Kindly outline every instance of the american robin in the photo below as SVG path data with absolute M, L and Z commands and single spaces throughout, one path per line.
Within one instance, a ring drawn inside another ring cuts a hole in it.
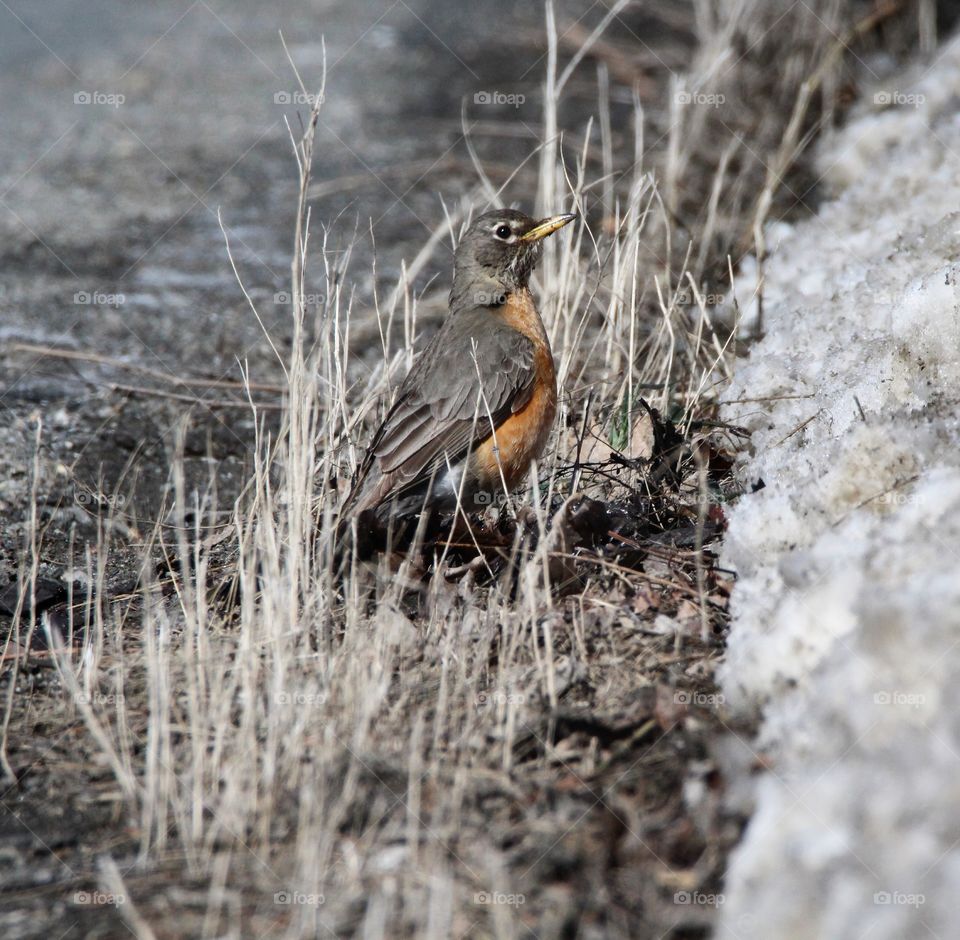
M 398 390 L 396 400 L 373 437 L 340 513 L 341 529 L 355 516 L 360 534 L 408 525 L 427 510 L 430 514 L 481 509 L 523 481 L 532 460 L 541 455 L 556 417 L 557 396 L 555 367 L 546 331 L 527 283 L 542 253 L 542 239 L 569 223 L 576 215 L 563 214 L 536 221 L 520 211 L 502 209 L 482 214 L 465 233 L 456 251 L 449 317 L 418 358 Z

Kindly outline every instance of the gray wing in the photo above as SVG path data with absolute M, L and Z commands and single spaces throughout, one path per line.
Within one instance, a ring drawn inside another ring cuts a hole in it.
M 445 469 L 448 461 L 454 464 L 476 444 L 490 436 L 493 428 L 526 405 L 532 395 L 535 376 L 533 343 L 520 332 L 498 321 L 488 308 L 477 308 L 455 314 L 422 352 L 400 388 L 397 399 L 371 443 L 356 489 L 360 489 L 368 472 L 376 462 L 383 477 L 362 502 L 373 505 L 425 483 Z

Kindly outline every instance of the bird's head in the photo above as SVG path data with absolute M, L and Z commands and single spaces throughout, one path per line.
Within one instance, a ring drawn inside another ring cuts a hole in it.
M 555 215 L 538 221 L 517 210 L 499 209 L 479 216 L 463 236 L 456 250 L 454 264 L 454 287 L 451 296 L 451 304 L 492 305 L 503 302 L 504 295 L 527 285 L 531 273 L 542 253 L 542 240 L 574 219 L 574 214 Z

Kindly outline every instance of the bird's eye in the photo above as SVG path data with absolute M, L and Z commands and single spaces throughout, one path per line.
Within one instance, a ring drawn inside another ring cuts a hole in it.
M 498 226 L 495 232 L 496 237 L 506 240 L 512 235 L 512 229 L 507 225 L 503 224 L 503 225 Z

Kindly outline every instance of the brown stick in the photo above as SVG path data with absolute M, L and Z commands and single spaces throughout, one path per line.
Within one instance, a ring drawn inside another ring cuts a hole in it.
M 181 378 L 154 368 L 127 362 L 114 358 L 91 352 L 71 350 L 48 346 L 17 342 L 3 345 L 0 349 L 0 353 L 11 352 L 22 352 L 50 358 L 94 363 L 150 376 L 164 382 L 185 387 L 195 386 L 216 388 L 247 389 L 281 394 L 287 390 L 285 386 L 274 384 L 250 382 L 248 383 L 225 379 Z
M 274 402 L 253 402 L 240 400 L 222 399 L 205 399 L 192 395 L 178 393 L 161 389 L 115 383 L 111 383 L 107 386 L 110 390 L 127 394 L 151 396 L 186 402 L 195 405 L 201 405 L 208 408 L 249 408 L 253 406 L 265 410 L 283 410 L 284 404 Z

